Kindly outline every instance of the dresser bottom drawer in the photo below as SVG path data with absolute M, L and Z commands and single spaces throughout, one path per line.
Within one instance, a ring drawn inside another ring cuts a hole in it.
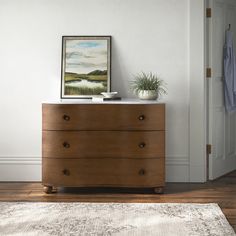
M 165 158 L 149 159 L 113 159 L 109 158 L 89 159 L 71 159 L 43 158 L 43 184 L 47 186 L 53 186 L 57 187 L 61 186 L 70 187 L 94 187 L 98 186 L 109 187 L 151 187 L 164 186 L 165 172 L 164 164 Z

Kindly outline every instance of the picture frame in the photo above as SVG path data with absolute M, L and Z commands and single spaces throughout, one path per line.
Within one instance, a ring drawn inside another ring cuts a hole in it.
M 101 92 L 111 92 L 111 36 L 62 36 L 62 48 L 61 71 L 61 99 L 69 99 L 90 98 L 101 94 Z

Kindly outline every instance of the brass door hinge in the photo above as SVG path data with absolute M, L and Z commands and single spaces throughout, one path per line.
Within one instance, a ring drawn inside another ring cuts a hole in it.
M 212 9 L 210 8 L 206 8 L 206 16 L 207 18 L 211 18 L 212 16 Z
M 207 144 L 206 147 L 207 155 L 211 154 L 212 152 L 212 145 L 211 144 Z
M 212 72 L 211 68 L 206 68 L 206 76 L 207 78 L 211 78 L 212 76 Z

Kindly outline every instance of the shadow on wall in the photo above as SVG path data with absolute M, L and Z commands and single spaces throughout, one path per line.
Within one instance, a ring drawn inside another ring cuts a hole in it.
M 111 91 L 117 91 L 121 97 L 129 97 L 133 95 L 129 89 L 129 75 L 130 73 L 124 62 L 126 61 L 124 57 L 126 55 L 122 55 L 117 42 L 118 41 L 113 38 L 112 39 L 112 57 L 111 80 Z

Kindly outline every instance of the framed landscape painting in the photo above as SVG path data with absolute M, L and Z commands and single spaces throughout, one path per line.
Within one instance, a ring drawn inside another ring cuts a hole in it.
M 61 98 L 90 98 L 95 95 L 99 95 L 103 92 L 110 92 L 111 70 L 111 36 L 62 36 L 62 57 L 61 90 Z

